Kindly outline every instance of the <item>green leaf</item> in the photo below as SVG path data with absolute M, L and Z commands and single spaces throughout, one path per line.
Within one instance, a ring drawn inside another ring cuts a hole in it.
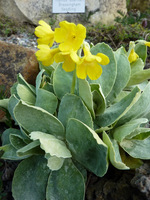
M 47 82 L 48 83 L 44 83 L 46 84 L 41 88 L 48 91 L 54 93 L 53 86 L 51 83 Z
M 16 98 L 20 99 L 17 93 L 17 88 L 18 82 L 16 82 L 16 84 L 15 82 L 11 88 L 10 87 L 11 96 L 15 95 L 16 97 Z
M 121 152 L 120 151 L 122 161 L 131 169 L 135 169 L 140 167 L 143 163 L 140 159 L 134 158 L 127 154 L 126 153 L 123 149 L 120 148 Z
M 20 101 L 16 106 L 14 110 L 14 114 L 17 121 L 22 127 L 30 133 L 30 132 L 35 131 L 39 131 L 51 134 L 56 136 L 57 137 L 63 138 L 65 137 L 64 128 L 60 121 L 55 117 L 46 111 L 41 108 L 33 106 L 30 106 Z
M 108 146 L 108 151 L 109 159 L 112 165 L 118 169 L 130 169 L 122 162 L 119 150 L 119 147 L 116 141 L 117 140 L 113 140 L 115 139 L 109 137 L 107 133 L 104 130 L 103 135 L 103 139 L 104 143 Z
M 39 145 L 40 145 L 39 141 L 34 141 L 30 143 L 18 150 L 17 149 L 17 154 L 19 157 L 26 156 L 28 157 L 29 156 L 43 154 L 45 153 L 40 149 Z
M 12 145 L 14 148 L 19 149 L 25 146 L 26 144 L 21 136 L 16 134 L 11 134 L 10 137 L 10 141 Z
M 70 159 L 66 159 L 64 164 L 62 168 L 58 171 L 53 171 L 50 176 L 48 182 L 47 190 L 46 195 L 46 199 L 49 200 L 71 200 L 84 200 L 85 188 L 84 179 L 80 172 L 79 171 L 75 166 Z
M 131 133 L 131 134 L 126 137 L 126 139 L 132 139 L 130 138 L 134 139 L 143 140 L 149 137 L 150 135 L 150 128 L 146 128 L 140 127 L 136 129 Z
M 138 72 L 141 72 L 142 71 L 144 67 L 144 63 L 141 58 L 138 58 L 135 62 L 131 63 L 131 78 L 132 76 L 132 75 Z
M 18 84 L 17 87 L 17 91 L 18 95 L 20 98 L 21 99 L 25 102 L 30 105 L 34 105 L 36 100 L 35 96 L 36 95 L 32 93 L 34 92 L 32 92 L 28 89 L 29 88 L 21 84 Z
M 46 66 L 42 65 L 41 61 L 40 63 L 39 61 L 40 68 L 45 70 L 48 75 L 51 76 L 51 75 L 54 70 L 54 65 Z M 56 63 L 56 65 L 57 65 L 57 64 Z
M 141 43 L 137 43 L 135 46 L 135 50 L 134 48 L 135 51 L 143 61 L 145 63 L 146 62 L 147 54 L 147 46 L 146 45 Z
M 0 107 L 7 109 L 8 109 L 8 107 L 9 99 L 0 99 Z
M 36 78 L 36 95 L 37 93 L 39 88 L 40 88 L 42 80 L 43 74 L 45 70 L 43 68 L 38 74 Z
M 54 91 L 56 95 L 59 99 L 63 99 L 62 98 L 66 93 L 70 93 L 71 89 L 73 76 L 73 72 L 67 72 L 62 69 L 62 63 L 58 65 L 54 72 L 53 79 L 53 83 Z
M 48 178 L 50 171 L 46 165 L 46 159 L 41 156 L 34 156 L 27 159 L 26 159 L 19 164 L 14 174 L 12 185 L 12 190 L 13 196 L 15 200 L 45 200 L 46 194 L 46 189 Z
M 144 90 L 141 94 L 139 98 L 136 102 L 132 107 L 130 110 L 128 110 L 124 116 L 122 116 L 120 120 L 119 120 L 117 125 L 121 125 L 131 120 L 132 119 L 140 118 L 144 116 L 150 109 L 150 100 L 149 102 L 150 96 L 150 83 L 148 83 Z
M 52 114 L 54 114 L 54 113 L 56 110 L 58 102 L 57 98 L 54 94 L 43 89 L 38 88 L 40 89 L 37 90 L 37 94 L 35 106 L 41 107 L 42 108 Z
M 89 111 L 90 111 L 92 116 L 95 117 L 95 115 L 93 107 L 93 101 L 92 97 L 93 97 L 90 86 L 87 80 L 83 79 L 79 79 L 79 96 L 80 96 L 87 107 Z
M 66 129 L 66 138 L 68 145 L 68 146 L 72 153 L 73 157 L 87 169 L 91 171 L 98 176 L 102 177 L 106 172 L 108 167 L 107 158 L 107 147 L 96 133 L 95 131 L 94 131 L 89 127 L 80 121 L 76 119 L 70 119 L 68 122 Z
M 74 118 L 78 119 L 87 125 L 91 128 L 93 128 L 93 123 L 92 118 L 90 113 L 86 107 L 83 103 L 80 97 L 77 96 L 72 94 L 66 94 L 62 99 L 59 107 L 58 118 L 63 124 L 66 128 L 67 121 L 71 118 Z
M 116 122 L 123 116 L 128 112 L 127 111 L 131 109 L 131 107 L 135 104 L 139 97 L 140 93 L 140 89 L 137 87 L 135 87 L 132 91 L 131 93 L 130 93 L 126 96 L 119 102 L 118 102 L 107 108 L 103 114 L 97 117 L 96 118 L 95 122 L 98 126 L 105 127 L 110 125 Z
M 71 154 L 66 145 L 64 142 L 56 138 L 55 136 L 41 132 L 37 131 L 35 131 L 30 134 L 32 140 L 39 140 L 40 142 L 40 146 L 45 152 L 46 153 L 51 154 L 49 155 L 59 157 L 66 158 L 70 158 L 71 156 Z
M 11 128 L 7 129 L 3 132 L 1 139 L 2 141 L 2 145 L 10 144 L 10 135 L 13 134 L 22 135 L 21 131 L 17 129 Z
M 101 87 L 104 95 L 106 98 L 112 89 L 113 85 L 114 85 L 117 73 L 117 66 L 113 51 L 112 50 L 107 44 L 103 43 L 99 43 L 91 49 L 91 53 L 95 55 L 98 53 L 102 53 L 108 56 L 110 60 L 109 64 L 104 66 L 102 66 L 103 71 L 102 74 L 99 79 L 98 79 L 94 81 L 89 80 L 90 83 L 98 83 L 102 86 Z
M 118 141 L 119 142 L 121 142 L 125 137 L 126 139 L 126 136 L 130 135 L 136 128 L 140 127 L 141 124 L 145 124 L 149 121 L 148 120 L 144 118 L 140 118 L 138 119 L 134 119 L 128 122 L 121 126 L 120 126 L 115 129 L 114 128 L 113 135 L 114 139 Z
M 127 86 L 136 85 L 141 83 L 149 79 L 150 79 L 150 69 L 145 69 L 141 71 L 139 71 L 137 72 L 132 75 L 127 85 Z
M 2 150 L 4 152 L 2 156 L 1 155 L 1 159 L 12 160 L 20 160 L 23 158 L 18 157 L 16 153 L 17 150 L 10 144 L 6 144 L 6 145 L 0 147 L 0 152 Z
M 115 54 L 114 53 L 117 63 L 117 74 L 115 82 L 111 91 L 107 97 L 107 101 L 109 102 L 113 102 L 114 100 L 126 86 L 129 80 L 131 71 L 130 64 L 128 60 L 127 56 L 124 56 L 126 55 L 119 53 L 121 52 L 116 51 Z
M 35 94 L 35 87 L 32 85 L 28 84 L 20 73 L 19 73 L 17 77 L 17 79 L 18 83 L 25 86 L 34 94 Z
M 17 104 L 19 101 L 19 99 L 14 95 L 12 95 L 9 100 L 8 109 L 9 112 L 14 121 L 16 121 L 14 114 L 14 109 Z
M 120 144 L 121 147 L 131 156 L 135 158 L 144 159 L 150 159 L 150 137 L 147 138 L 143 140 L 133 139 L 127 140 L 129 139 L 124 139 Z
M 99 115 L 103 113 L 104 113 L 104 112 L 106 108 L 106 101 L 101 89 L 100 85 L 98 84 L 90 84 L 91 88 L 91 89 L 93 96 L 94 107 L 95 115 Z
M 48 164 L 47 165 L 49 168 L 50 169 L 53 171 L 56 171 L 60 169 L 63 165 L 65 159 L 60 157 L 52 156 L 49 158 L 48 159 Z

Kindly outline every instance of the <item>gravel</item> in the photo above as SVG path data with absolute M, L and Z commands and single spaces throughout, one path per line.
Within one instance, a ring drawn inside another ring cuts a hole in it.
M 37 40 L 36 36 L 33 35 L 29 33 L 20 33 L 18 34 L 13 34 L 8 37 L 4 37 L 0 36 L 0 40 L 3 41 L 10 43 L 16 44 L 24 47 L 30 48 L 36 50 L 37 50 L 37 43 L 36 39 Z

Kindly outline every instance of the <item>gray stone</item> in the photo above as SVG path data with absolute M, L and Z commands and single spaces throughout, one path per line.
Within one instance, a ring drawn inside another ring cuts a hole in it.
M 31 21 L 32 23 L 37 24 L 40 19 L 44 20 L 52 25 L 57 26 L 60 21 L 65 20 L 77 23 L 81 23 L 84 24 L 89 23 L 89 22 L 93 24 L 99 22 L 103 24 L 110 24 L 114 23 L 114 19 L 118 16 L 118 10 L 122 11 L 123 13 L 127 13 L 126 6 L 126 0 L 85 0 L 85 13 L 73 14 L 56 14 L 52 13 L 52 0 L 11 0 L 11 2 L 15 1 L 12 3 L 12 7 L 15 6 L 18 8 L 12 8 L 13 11 L 17 10 L 15 15 L 15 13 L 13 13 L 16 17 L 19 10 L 27 21 Z M 2 1 L 1 6 L 8 3 L 10 0 L 5 0 L 0 0 L 0 2 Z M 0 7 L 0 12 L 4 11 L 5 10 Z M 17 17 L 19 21 L 23 19 L 22 18 Z M 5 14 L 8 15 L 7 11 Z M 10 17 L 11 13 L 9 13 Z

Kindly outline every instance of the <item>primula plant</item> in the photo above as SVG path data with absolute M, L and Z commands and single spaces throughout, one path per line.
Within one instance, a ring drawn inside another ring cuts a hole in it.
M 104 176 L 107 172 L 110 163 L 119 170 L 133 169 L 138 167 L 142 164 L 142 160 L 150 159 L 150 129 L 148 125 L 150 118 L 150 84 L 148 80 L 150 77 L 150 69 L 144 69 L 147 53 L 147 46 L 150 46 L 150 42 L 141 40 L 134 42 L 130 42 L 128 52 L 122 47 L 115 52 L 106 43 L 100 43 L 93 46 L 89 44 L 85 41 L 86 35 L 86 28 L 80 24 L 76 25 L 65 21 L 60 22 L 60 27 L 53 31 L 50 26 L 43 21 L 39 21 L 39 26 L 35 29 L 35 33 L 38 38 L 38 51 L 35 53 L 40 64 L 40 71 L 37 77 L 35 86 L 28 84 L 24 79 L 21 74 L 18 75 L 17 82 L 11 87 L 11 95 L 9 99 L 4 99 L 0 101 L 1 107 L 7 109 L 15 123 L 15 128 L 10 128 L 3 132 L 2 137 L 2 145 L 0 149 L 3 153 L 1 158 L 4 159 L 20 161 L 18 166 L 14 174 L 12 185 L 12 193 L 15 200 L 84 200 L 87 177 L 87 171 L 92 173 L 99 177 Z

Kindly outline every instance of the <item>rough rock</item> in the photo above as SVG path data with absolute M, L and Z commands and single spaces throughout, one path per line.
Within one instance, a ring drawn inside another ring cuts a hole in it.
M 19 9 L 23 16 L 33 23 L 37 25 L 38 21 L 42 19 L 48 22 L 53 25 L 58 25 L 58 22 L 65 20 L 77 23 L 81 23 L 85 24 L 90 22 L 91 24 L 95 23 L 100 22 L 103 24 L 111 24 L 115 21 L 114 20 L 118 14 L 118 10 L 123 11 L 121 12 L 125 13 L 127 12 L 126 5 L 126 0 L 92 0 L 94 1 L 89 0 L 85 0 L 85 13 L 71 14 L 56 14 L 52 13 L 52 4 L 53 0 L 11 0 L 14 1 L 14 6 L 16 6 L 18 10 Z M 5 1 L 6 3 L 10 0 L 7 0 L 2 2 L 4 7 Z M 5 14 L 8 15 L 7 11 Z
M 132 186 L 136 188 L 146 196 L 147 200 L 150 200 L 150 163 L 144 163 L 144 165 L 143 165 L 139 168 L 136 170 L 136 174 L 135 175 L 131 181 Z
M 16 82 L 18 73 L 21 73 L 27 82 L 34 85 L 36 77 L 39 71 L 38 61 L 37 60 L 35 55 L 35 51 L 32 50 L 24 47 L 13 44 L 8 43 L 1 41 L 0 42 L 0 85 L 6 87 L 6 90 L 9 90 L 12 85 Z

